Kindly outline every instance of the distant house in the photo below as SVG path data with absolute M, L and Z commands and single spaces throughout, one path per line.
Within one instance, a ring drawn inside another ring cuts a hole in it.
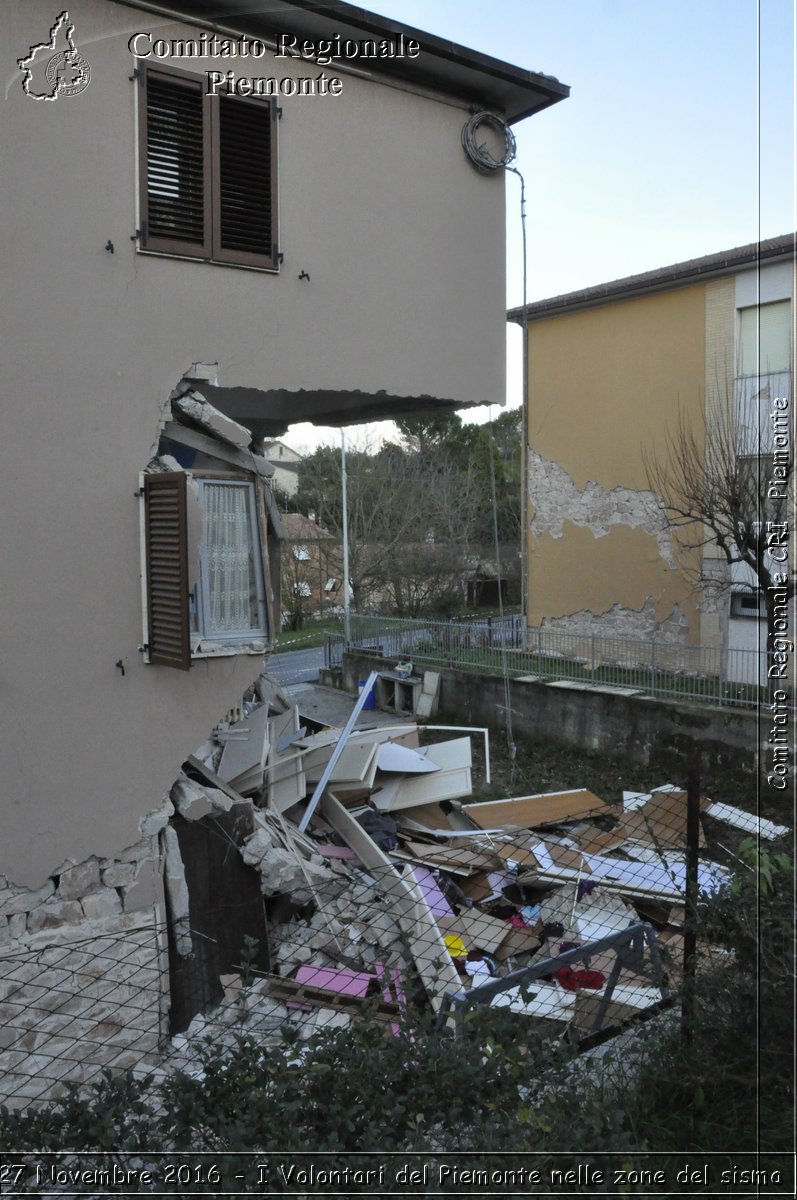
M 343 551 L 338 540 L 314 520 L 299 513 L 281 514 L 282 546 L 281 564 L 283 624 L 295 629 L 300 628 L 307 616 L 322 617 L 331 610 L 339 611 L 344 601 L 343 566 Z
M 289 498 L 295 497 L 298 487 L 298 476 L 299 466 L 302 460 L 302 456 L 280 441 L 264 440 L 262 444 L 261 452 L 273 467 L 272 486 L 273 490 Z
M 793 429 L 794 234 L 790 234 L 533 303 L 509 313 L 510 319 L 528 327 L 527 577 L 529 625 L 567 634 L 653 640 L 677 646 L 700 644 L 720 650 L 741 651 L 761 648 L 764 636 L 763 607 L 750 568 L 740 564 L 729 567 L 716 543 L 692 549 L 667 524 L 660 496 L 649 489 L 644 454 L 665 445 L 665 432 L 675 430 L 681 413 L 696 430 L 716 428 L 718 406 L 730 403 L 738 450 L 750 471 L 768 470 L 772 463 L 774 398 L 791 415 L 783 419 Z M 743 656 L 737 655 L 726 669 L 740 673 Z
M 190 900 L 191 919 L 237 889 L 225 876 L 230 859 L 209 821 L 185 822 L 168 799 L 183 765 L 262 674 L 279 623 L 278 522 L 260 439 L 279 440 L 293 422 L 340 425 L 481 403 L 504 394 L 505 173 L 481 174 L 463 152 L 461 133 L 473 112 L 488 109 L 512 124 L 563 99 L 569 90 L 555 80 L 418 32 L 344 2 L 171 0 L 166 8 L 132 0 L 73 0 L 68 11 L 45 0 L 1 6 L 0 40 L 21 67 L 7 78 L 3 101 L 4 383 L 8 412 L 2 443 L 4 601 L 7 631 L 3 663 L 3 821 L 0 856 L 0 975 L 12 961 L 32 981 L 49 938 L 89 956 L 105 935 L 107 969 L 148 989 L 139 1053 L 157 1043 L 175 999 L 173 981 L 195 964 L 194 994 L 218 995 L 217 941 L 239 927 L 191 941 L 166 901 L 167 846 L 182 838 L 176 862 Z M 418 58 L 378 57 L 360 66 L 277 54 L 279 36 L 308 41 L 419 38 Z M 78 1048 L 52 1075 L 81 1080 L 113 1059 L 112 1034 L 88 1020 Z M 0 1101 L 7 1073 L 59 1057 L 36 1032 L 36 1050 L 0 1041 Z M 120 1000 L 113 1012 L 125 1065 L 137 1060 L 124 1041 L 126 1015 Z M 33 994 L 24 983 L 14 999 L 23 1009 Z M 229 55 L 247 39 L 258 53 Z M 335 90 L 312 93 L 323 73 Z M 16 1097 L 33 1095 L 15 1075 Z

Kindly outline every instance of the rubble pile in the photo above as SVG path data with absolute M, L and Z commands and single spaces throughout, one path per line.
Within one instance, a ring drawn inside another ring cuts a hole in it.
M 339 729 L 308 720 L 278 691 L 262 687 L 241 719 L 219 729 L 172 791 L 173 806 L 185 819 L 200 819 L 206 807 L 250 806 L 251 830 L 239 847 L 243 860 L 259 872 L 263 897 L 286 901 L 268 927 L 268 970 L 223 977 L 224 1001 L 210 1016 L 196 1016 L 185 1034 L 186 1046 L 212 1023 L 279 1039 L 290 1025 L 303 1039 L 319 1028 L 339 1027 L 369 1010 L 393 1028 L 405 1004 L 429 1006 L 443 1021 L 474 1002 L 508 1008 L 580 1037 L 649 1009 L 668 997 L 668 977 L 682 957 L 686 861 L 686 794 L 669 783 L 647 794 L 625 793 L 622 804 L 609 804 L 586 789 L 467 804 L 472 792 L 471 744 L 467 735 L 422 745 L 423 728 L 410 720 Z M 700 856 L 697 886 L 706 894 L 726 886 L 728 871 Z M 747 830 L 758 818 L 704 799 L 702 810 Z M 762 836 L 778 836 L 784 829 L 759 824 Z

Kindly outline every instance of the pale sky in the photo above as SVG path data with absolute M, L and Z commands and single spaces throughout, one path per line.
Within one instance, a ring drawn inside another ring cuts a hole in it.
M 571 88 L 570 98 L 514 126 L 518 149 L 516 164 L 526 180 L 529 302 L 793 231 L 797 226 L 795 171 L 795 0 L 520 0 L 365 0 L 363 7 L 527 69 L 554 76 Z M 507 306 L 523 303 L 518 180 L 510 174 L 507 181 Z M 520 330 L 508 329 L 508 404 L 520 404 Z M 283 440 L 301 450 L 325 442 L 339 443 L 339 432 L 295 425 Z M 485 420 L 487 408 L 462 414 L 468 420 Z

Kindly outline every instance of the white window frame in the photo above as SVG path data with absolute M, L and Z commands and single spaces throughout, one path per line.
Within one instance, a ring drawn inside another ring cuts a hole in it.
M 211 642 L 231 646 L 268 638 L 268 615 L 262 545 L 257 513 L 257 495 L 254 483 L 240 480 L 227 480 L 220 478 L 205 478 L 195 475 L 194 480 L 199 490 L 199 500 L 202 511 L 206 513 L 204 494 L 206 486 L 216 486 L 244 489 L 249 497 L 248 506 L 251 558 L 253 563 L 257 606 L 259 618 L 258 625 L 245 630 L 230 630 L 213 631 L 210 620 L 210 587 L 207 546 L 204 536 L 200 546 L 199 581 L 192 594 L 192 612 L 196 621 L 196 631 L 201 642 Z

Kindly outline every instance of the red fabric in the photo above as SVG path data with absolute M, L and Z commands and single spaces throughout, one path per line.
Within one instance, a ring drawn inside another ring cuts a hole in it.
M 584 969 L 577 970 L 569 966 L 564 966 L 553 973 L 555 977 L 563 988 L 569 991 L 577 991 L 583 988 L 599 990 L 605 983 L 605 976 L 599 971 Z

